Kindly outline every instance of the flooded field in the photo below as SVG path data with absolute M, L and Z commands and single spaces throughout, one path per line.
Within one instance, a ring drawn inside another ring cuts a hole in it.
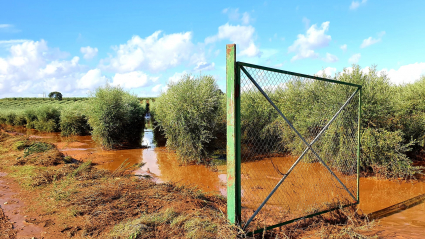
M 145 163 L 143 167 L 137 170 L 136 174 L 152 176 L 156 182 L 163 182 L 170 181 L 185 185 L 196 186 L 203 191 L 226 196 L 226 166 L 218 166 L 215 170 L 201 165 L 179 165 L 175 153 L 164 147 L 156 147 L 153 140 L 153 135 L 150 129 L 145 130 L 145 135 L 142 148 L 107 151 L 103 150 L 95 145 L 90 136 L 60 137 L 59 133 L 42 133 L 22 128 L 18 132 L 41 138 L 56 144 L 63 153 L 78 159 L 91 160 L 100 168 L 114 170 L 127 159 L 131 163 Z M 403 182 L 369 178 L 360 178 L 360 209 L 366 214 L 377 211 L 420 195 L 425 194 L 425 182 L 423 178 L 415 182 Z M 266 167 L 273 167 L 265 160 L 260 160 L 241 166 L 245 167 L 244 172 L 253 172 L 242 175 L 242 194 L 245 187 L 257 188 L 255 197 L 244 202 L 245 206 L 249 208 L 263 200 L 267 195 L 269 191 L 262 190 L 261 185 L 273 185 L 280 179 L 279 175 L 263 178 L 259 172 L 263 170 L 271 170 Z M 407 209 L 393 215 L 381 219 L 381 225 L 391 226 L 392 230 L 398 230 L 402 231 L 409 225 L 409 231 L 419 233 L 425 230 L 425 204 L 420 204 L 412 208 Z M 275 160 L 281 169 L 285 169 L 294 159 L 289 156 Z M 308 201 L 316 195 L 291 195 L 291 199 L 295 203 L 301 200 Z M 279 198 L 288 193 L 283 189 L 270 200 L 271 205 L 279 203 Z M 310 166 L 311 173 L 320 173 L 321 167 Z M 325 195 L 331 197 L 333 195 Z

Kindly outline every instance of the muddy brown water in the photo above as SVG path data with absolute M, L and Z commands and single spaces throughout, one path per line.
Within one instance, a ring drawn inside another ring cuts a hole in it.
M 176 154 L 164 147 L 155 147 L 152 130 L 146 130 L 142 145 L 146 148 L 105 151 L 95 145 L 90 136 L 60 137 L 59 133 L 42 133 L 22 128 L 16 130 L 32 137 L 40 138 L 56 144 L 63 153 L 78 159 L 91 160 L 99 165 L 97 167 L 110 170 L 115 170 L 126 160 L 131 163 L 145 163 L 135 174 L 150 175 L 157 183 L 170 181 L 184 185 L 195 186 L 204 191 L 226 196 L 226 166 L 218 166 L 216 171 L 201 165 L 180 165 L 177 160 Z M 367 214 L 396 204 L 425 193 L 425 182 L 423 178 L 414 182 L 403 182 L 370 178 L 360 178 L 360 209 Z M 248 189 L 256 189 L 255 194 L 251 201 L 242 202 L 248 207 L 252 208 L 264 199 L 270 191 L 264 189 L 263 185 L 270 185 L 274 186 L 279 179 L 279 175 L 263 177 L 261 172 L 270 171 L 272 166 L 267 159 L 248 163 L 242 166 L 242 171 L 246 173 L 242 175 L 242 195 Z M 395 231 L 408 230 L 412 237 L 423 234 L 425 239 L 425 204 L 421 204 L 390 216 L 381 219 L 381 225 L 386 226 Z M 279 191 L 271 198 L 270 205 L 278 204 L 283 196 L 289 194 L 282 189 L 279 195 Z M 287 158 L 276 158 L 275 162 L 282 162 L 278 167 L 287 168 L 294 159 L 288 156 Z M 308 201 L 321 192 L 314 192 L 294 200 L 293 196 L 285 196 L 297 203 L 301 200 Z M 320 172 L 323 168 L 311 166 L 302 170 L 311 170 L 310 173 Z M 310 184 L 306 180 L 306 185 Z

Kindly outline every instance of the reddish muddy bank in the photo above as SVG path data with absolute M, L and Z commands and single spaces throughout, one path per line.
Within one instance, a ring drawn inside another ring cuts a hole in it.
M 90 160 L 99 165 L 97 167 L 111 170 L 115 170 L 126 158 L 132 163 L 145 163 L 145 165 L 136 171 L 136 174 L 149 174 L 158 182 L 172 181 L 179 184 L 196 186 L 206 192 L 226 195 L 226 176 L 225 166 L 218 166 L 216 170 L 200 165 L 190 165 L 180 166 L 174 153 L 163 147 L 155 147 L 151 131 L 146 131 L 143 143 L 144 148 L 107 151 L 103 150 L 95 145 L 90 136 L 61 137 L 56 133 L 47 134 L 21 129 L 20 133 L 29 134 L 33 137 L 39 137 L 49 142 L 55 143 L 62 152 L 77 159 Z M 368 178 L 360 178 L 360 208 L 366 215 L 425 193 L 425 182 L 423 178 L 413 182 L 409 182 Z M 407 209 L 395 214 L 381 219 L 380 224 L 385 231 L 383 235 L 390 236 L 394 232 L 409 238 L 422 238 L 425 233 L 425 204 L 420 204 L 412 208 Z M 270 170 L 271 164 L 259 161 L 243 165 L 244 169 L 243 181 L 242 190 L 246 187 L 257 187 L 255 200 L 265 198 L 268 192 L 261 190 L 260 185 L 275 184 L 279 178 L 270 177 L 266 178 L 254 176 L 262 174 L 249 174 L 250 171 Z M 286 159 L 274 160 L 278 167 L 287 168 L 286 161 L 293 161 Z M 252 203 L 245 202 L 247 207 L 253 206 L 259 202 Z M 273 197 L 271 203 L 273 204 Z
M 0 238 L 29 238 L 33 237 L 40 238 L 44 237 L 46 233 L 45 228 L 50 221 L 41 221 L 35 218 L 24 209 L 29 208 L 25 204 L 21 198 L 26 196 L 22 194 L 20 195 L 16 194 L 21 191 L 20 190 L 16 182 L 10 179 L 5 177 L 8 174 L 0 172 L 0 208 L 8 220 L 5 220 L 5 224 L 10 224 L 1 228 Z

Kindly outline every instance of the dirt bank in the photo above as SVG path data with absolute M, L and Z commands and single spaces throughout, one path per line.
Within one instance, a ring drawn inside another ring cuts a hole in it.
M 44 152 L 36 152 L 32 155 L 22 158 L 32 145 L 50 139 L 29 137 L 22 135 L 2 135 L 0 137 L 1 162 L 0 171 L 9 173 L 3 179 L 18 181 L 20 185 L 12 189 L 20 196 L 15 199 L 24 204 L 18 213 L 25 218 L 26 224 L 36 226 L 42 229 L 31 236 L 47 238 L 81 238 L 85 237 L 100 238 L 151 238 L 229 238 L 238 233 L 239 229 L 228 224 L 226 220 L 226 206 L 224 198 L 204 193 L 191 187 L 178 186 L 172 183 L 157 184 L 147 179 L 134 177 L 131 172 L 125 168 L 113 172 L 96 168 L 85 158 L 86 163 L 66 160 L 55 146 Z M 355 238 L 367 238 L 374 235 L 404 235 L 369 223 L 353 209 L 301 221 L 269 232 L 263 236 L 270 238 L 282 237 L 297 238 L 309 237 L 314 238 L 346 238 L 351 235 Z M 12 225 L 19 230 L 18 220 L 8 220 L 4 218 L 2 226 Z M 83 146 L 76 142 L 68 142 L 70 146 L 76 147 Z M 12 234 L 18 230 L 11 230 Z M 260 238 L 264 235 L 256 235 Z

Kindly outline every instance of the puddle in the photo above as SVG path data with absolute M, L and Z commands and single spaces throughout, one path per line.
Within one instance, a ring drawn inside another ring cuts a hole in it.
M 193 165 L 179 166 L 175 153 L 164 147 L 155 147 L 152 130 L 147 129 L 142 144 L 147 148 L 105 151 L 100 148 L 92 141 L 91 136 L 60 137 L 59 133 L 43 133 L 23 128 L 19 133 L 40 137 L 49 142 L 55 143 L 63 153 L 78 159 L 91 160 L 98 163 L 97 167 L 110 170 L 116 170 L 126 158 L 131 163 L 146 163 L 135 173 L 141 175 L 151 175 L 157 183 L 171 181 L 179 184 L 195 186 L 204 191 L 219 194 L 226 195 L 226 166 L 219 166 L 217 171 L 213 171 L 209 168 L 201 165 Z M 396 204 L 425 193 L 425 184 L 424 179 L 414 183 L 385 180 L 370 178 L 360 178 L 360 209 L 367 214 Z M 254 196 L 243 202 L 246 207 L 253 208 L 264 200 L 270 190 L 265 190 L 263 186 L 272 187 L 279 181 L 281 175 L 264 176 L 264 172 L 274 170 L 267 159 L 248 163 L 242 164 L 242 193 L 255 192 Z M 425 231 L 425 204 L 421 204 L 414 207 L 381 219 L 381 225 L 387 226 L 397 230 L 404 230 L 407 225 L 410 231 Z M 278 205 L 282 198 L 296 202 L 314 200 L 324 191 L 319 191 L 305 195 L 291 194 L 290 189 L 278 191 L 270 200 L 270 205 Z M 297 170 L 307 170 L 305 175 L 324 174 L 323 168 L 310 163 L 303 168 L 301 162 Z M 273 160 L 283 172 L 293 163 L 294 157 L 278 157 Z M 315 182 L 319 187 L 326 187 L 325 182 Z M 307 178 L 305 185 L 314 186 L 314 182 L 309 182 Z M 301 179 L 296 177 L 292 179 L 288 178 L 288 182 Z M 334 195 L 324 195 L 329 198 Z

